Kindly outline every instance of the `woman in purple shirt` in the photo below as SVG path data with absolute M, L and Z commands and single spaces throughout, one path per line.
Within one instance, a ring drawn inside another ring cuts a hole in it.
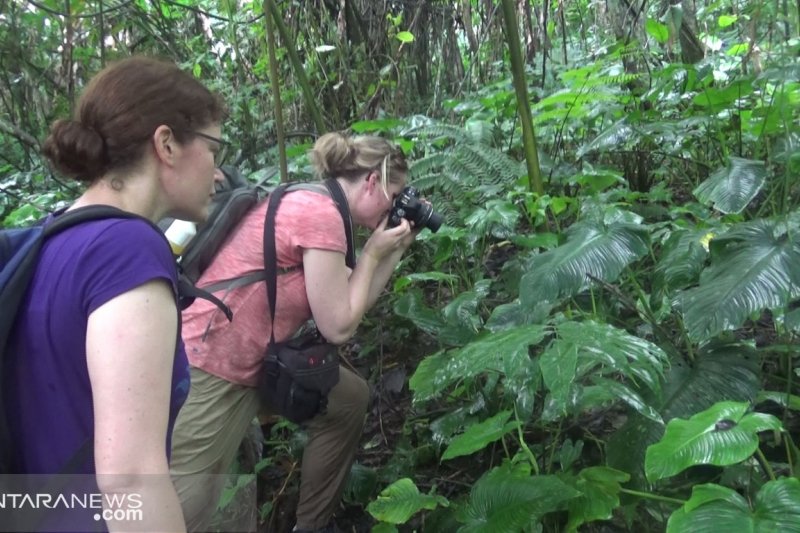
M 14 444 L 13 473 L 26 474 L 88 474 L 95 478 L 106 509 L 109 501 L 128 501 L 142 513 L 108 513 L 101 515 L 110 531 L 185 531 L 180 505 L 169 477 L 168 456 L 172 426 L 189 389 L 188 366 L 179 331 L 176 303 L 176 267 L 167 242 L 151 223 L 167 216 L 202 222 L 206 217 L 215 182 L 215 156 L 222 147 L 220 126 L 225 110 L 219 98 L 174 64 L 136 56 L 108 66 L 90 81 L 71 120 L 56 121 L 42 150 L 58 172 L 88 184 L 86 190 L 69 209 L 105 204 L 137 215 L 141 218 L 111 218 L 86 222 L 62 231 L 45 242 L 29 289 L 19 313 L 9 346 L 3 397 Z

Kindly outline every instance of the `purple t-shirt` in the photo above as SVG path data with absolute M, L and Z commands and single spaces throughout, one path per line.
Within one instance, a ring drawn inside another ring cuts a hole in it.
M 86 334 L 88 317 L 95 310 L 110 300 L 151 280 L 162 279 L 177 287 L 177 274 L 174 260 L 166 240 L 147 222 L 135 219 L 105 219 L 81 224 L 63 231 L 45 242 L 28 292 L 17 316 L 14 332 L 10 339 L 9 359 L 6 364 L 5 397 L 12 441 L 18 444 L 14 468 L 18 473 L 35 474 L 59 473 L 84 445 L 92 442 L 94 431 L 92 393 L 86 358 Z M 188 363 L 182 341 L 179 341 L 173 363 L 171 396 L 165 449 L 168 457 L 173 426 L 179 410 L 188 395 L 189 379 Z M 82 465 L 69 469 L 71 474 L 94 474 L 94 459 L 90 452 Z

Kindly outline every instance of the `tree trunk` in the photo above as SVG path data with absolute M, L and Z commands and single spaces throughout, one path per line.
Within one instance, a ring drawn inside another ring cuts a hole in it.
M 278 150 L 279 154 L 279 163 L 281 182 L 288 183 L 288 170 L 286 152 L 285 134 L 283 120 L 283 108 L 281 100 L 280 81 L 275 49 L 275 39 L 274 24 L 273 17 L 269 15 L 273 12 L 274 0 L 265 0 L 265 4 L 263 8 L 267 38 L 271 85 L 273 95 L 275 120 Z
M 282 15 L 273 0 L 265 0 L 265 16 L 271 16 L 275 26 L 278 30 L 296 77 L 303 93 L 306 105 L 317 129 L 317 133 L 323 133 L 326 129 L 325 122 L 317 105 L 315 96 L 312 91 L 301 62 L 293 45 L 294 41 L 290 36 L 288 31 L 283 22 Z
M 514 0 L 501 0 L 505 19 L 506 37 L 510 55 L 512 72 L 519 115 L 523 133 L 523 145 L 525 153 L 528 176 L 528 186 L 530 190 L 544 196 L 544 189 L 542 181 L 537 148 L 529 102 L 524 64 L 522 58 L 515 5 Z

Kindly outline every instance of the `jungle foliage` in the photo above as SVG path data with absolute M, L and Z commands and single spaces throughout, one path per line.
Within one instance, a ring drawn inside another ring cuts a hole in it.
M 275 1 L 280 40 L 276 50 L 291 175 L 301 178 L 309 173 L 305 151 L 321 128 L 381 134 L 398 142 L 413 161 L 409 178 L 447 219 L 439 233 L 422 232 L 384 298 L 370 314 L 350 350 L 354 364 L 368 371 L 378 393 L 380 432 L 367 436 L 345 493 L 346 510 L 365 513 L 349 526 L 376 531 L 800 531 L 800 390 L 800 15 L 797 3 L 726 0 L 632 4 L 626 0 L 418 1 Z M 0 0 L 0 208 L 6 225 L 23 225 L 79 193 L 50 173 L 37 154 L 49 122 L 67 112 L 84 81 L 105 62 L 128 53 L 156 53 L 174 58 L 226 97 L 231 113 L 223 131 L 239 150 L 237 162 L 253 180 L 278 161 L 264 19 L 271 3 L 224 0 Z M 518 27 L 530 117 L 544 195 L 535 190 L 505 33 L 510 2 Z M 296 456 L 300 431 L 283 422 L 272 427 L 260 473 Z M 263 530 L 279 530 L 280 492 L 260 502 Z M 389 384 L 390 366 L 411 377 L 399 387 Z

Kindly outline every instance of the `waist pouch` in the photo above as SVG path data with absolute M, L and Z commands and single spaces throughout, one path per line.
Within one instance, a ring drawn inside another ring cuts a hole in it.
M 339 366 L 338 349 L 335 345 L 328 343 L 317 333 L 306 333 L 282 343 L 271 344 L 267 350 L 259 385 L 260 398 L 270 409 L 293 422 L 300 423 L 308 420 L 319 414 L 324 414 L 327 407 L 327 396 L 330 391 L 339 381 Z

